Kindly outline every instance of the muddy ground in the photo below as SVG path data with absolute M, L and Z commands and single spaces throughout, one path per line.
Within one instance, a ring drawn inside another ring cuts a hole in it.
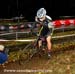
M 52 57 L 49 59 L 48 60 L 46 56 L 41 56 L 40 58 L 38 54 L 37 54 L 28 62 L 27 62 L 22 65 L 20 65 L 18 61 L 14 62 L 13 62 L 6 64 L 6 66 L 4 69 L 1 65 L 0 68 L 0 74 L 7 74 L 5 73 L 10 74 L 14 74 L 12 73 L 19 74 L 75 74 L 75 49 L 71 50 L 62 51 L 53 53 L 52 52 Z

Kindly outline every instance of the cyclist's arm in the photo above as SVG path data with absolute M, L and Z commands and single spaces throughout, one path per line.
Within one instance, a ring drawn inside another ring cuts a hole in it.
M 39 22 L 36 16 L 35 18 L 35 22 L 32 26 L 31 28 L 31 32 L 33 35 L 37 35 L 37 33 L 33 30 L 38 26 L 36 25 L 40 23 Z
M 38 24 L 42 25 L 43 24 L 37 17 L 36 15 L 35 20 L 36 24 Z
M 48 23 L 48 27 L 51 31 L 52 30 L 51 36 L 52 35 L 53 35 L 54 28 L 53 23 L 54 22 L 50 22 Z
M 48 20 L 48 22 L 52 22 L 52 18 L 50 16 L 46 15 L 46 17 Z
M 47 17 L 49 24 L 48 22 L 48 27 L 51 31 L 52 28 L 52 33 L 53 35 L 54 28 L 53 21 L 52 23 L 52 18 L 50 16 L 46 15 L 46 19 Z

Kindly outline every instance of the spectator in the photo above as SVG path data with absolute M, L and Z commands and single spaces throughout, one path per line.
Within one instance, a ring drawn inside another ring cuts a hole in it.
M 8 59 L 7 52 L 6 54 L 4 45 L 0 45 L 0 66 L 1 64 L 4 68 L 4 64 Z

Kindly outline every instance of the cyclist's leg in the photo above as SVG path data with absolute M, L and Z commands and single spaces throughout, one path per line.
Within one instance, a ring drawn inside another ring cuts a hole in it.
M 50 55 L 52 43 L 51 42 L 51 36 L 47 36 L 46 40 L 47 42 L 47 46 L 48 52 L 48 56 L 52 56 Z
M 42 45 L 42 40 L 38 40 L 38 48 L 40 49 Z
M 47 45 L 48 51 L 51 51 L 51 44 L 52 46 L 51 41 L 51 36 L 49 36 L 45 39 L 47 40 Z

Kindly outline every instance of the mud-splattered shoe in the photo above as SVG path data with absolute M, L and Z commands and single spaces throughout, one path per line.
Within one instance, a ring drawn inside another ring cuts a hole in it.
M 52 58 L 51 57 L 51 55 L 49 51 L 47 55 L 48 59 Z

